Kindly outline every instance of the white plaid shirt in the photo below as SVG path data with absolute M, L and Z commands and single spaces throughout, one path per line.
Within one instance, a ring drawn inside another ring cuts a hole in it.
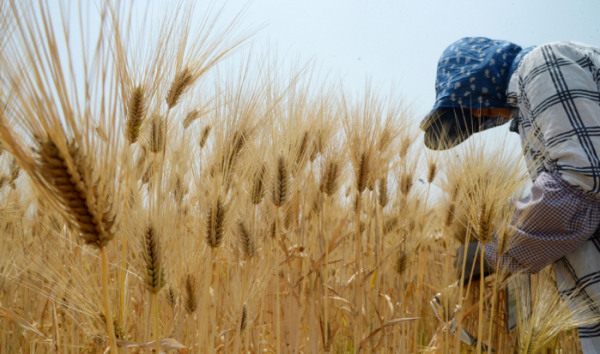
M 518 272 L 536 273 L 554 262 L 557 282 L 565 296 L 576 292 L 576 296 L 567 303 L 572 308 L 582 302 L 587 303 L 592 311 L 600 317 L 600 232 L 596 230 L 600 225 L 600 48 L 572 42 L 558 42 L 540 46 L 524 56 L 518 68 L 510 79 L 507 95 L 509 100 L 520 112 L 511 125 L 520 135 L 528 165 L 534 183 L 530 196 L 517 202 L 517 214 L 527 211 L 525 220 L 519 225 L 515 225 L 516 242 L 500 260 L 501 264 L 513 273 Z M 600 325 L 579 328 L 584 353 L 600 353 Z M 499 259 L 495 242 L 486 246 L 486 257 L 491 264 L 495 264 Z
M 534 181 L 541 172 L 558 172 L 564 180 L 590 194 L 595 195 L 600 194 L 600 48 L 569 42 L 560 42 L 544 45 L 534 49 L 523 58 L 519 66 L 510 79 L 507 94 L 509 102 L 519 109 L 518 129 L 528 162 L 530 172 Z

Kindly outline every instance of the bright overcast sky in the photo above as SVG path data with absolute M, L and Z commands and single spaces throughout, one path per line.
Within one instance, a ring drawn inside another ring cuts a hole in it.
M 290 58 L 314 59 L 324 69 L 344 77 L 344 85 L 347 89 L 360 90 L 368 77 L 375 84 L 385 88 L 394 83 L 398 93 L 414 104 L 414 112 L 420 117 L 429 111 L 435 100 L 434 85 L 437 60 L 447 46 L 462 37 L 480 36 L 511 41 L 524 47 L 562 40 L 572 40 L 600 46 L 600 0 L 542 1 L 521 0 L 485 1 L 454 0 L 450 1 L 432 0 L 407 1 L 399 0 L 343 1 L 321 0 L 254 0 L 248 6 L 244 26 L 266 25 L 254 38 L 257 43 L 268 41 L 277 45 L 278 50 Z M 232 18 L 248 2 L 241 0 L 230 0 L 225 7 L 224 20 Z

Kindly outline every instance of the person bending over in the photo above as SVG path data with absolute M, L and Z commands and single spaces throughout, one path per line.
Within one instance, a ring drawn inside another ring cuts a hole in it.
M 595 316 L 600 316 L 600 130 L 600 48 L 573 42 L 557 42 L 524 49 L 510 42 L 479 37 L 460 39 L 445 50 L 438 63 L 436 86 L 436 101 L 433 109 L 421 123 L 421 129 L 425 131 L 424 142 L 428 148 L 436 150 L 449 149 L 461 143 L 471 135 L 509 122 L 511 131 L 519 134 L 533 184 L 530 195 L 516 202 L 517 221 L 519 214 L 527 213 L 524 220 L 513 226 L 518 242 L 500 257 L 496 238 L 485 247 L 485 276 L 494 271 L 488 264 L 498 264 L 509 272 L 537 273 L 550 264 L 554 264 L 555 276 L 564 298 L 577 288 L 576 296 L 570 298 L 567 304 L 572 308 L 586 304 Z M 600 353 L 600 324 L 578 328 L 583 353 Z M 478 266 L 469 274 L 480 244 L 473 242 L 467 245 L 465 279 L 480 277 Z M 462 263 L 463 248 L 457 252 Z

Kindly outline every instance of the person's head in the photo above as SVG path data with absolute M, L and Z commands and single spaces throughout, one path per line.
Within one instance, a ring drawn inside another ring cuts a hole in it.
M 508 122 L 513 116 L 514 108 L 508 104 L 506 94 L 509 79 L 516 67 L 521 47 L 510 42 L 478 37 L 464 38 L 450 45 L 443 53 L 438 63 L 436 85 L 436 101 L 432 110 L 421 123 L 421 129 L 425 131 L 425 143 L 428 148 L 438 150 L 449 149 L 461 143 L 473 134 Z

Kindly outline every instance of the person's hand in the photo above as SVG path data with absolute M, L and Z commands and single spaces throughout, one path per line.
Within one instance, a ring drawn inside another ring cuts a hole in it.
M 473 241 L 466 245 L 461 245 L 456 252 L 456 258 L 453 264 L 456 270 L 458 279 L 460 281 L 463 269 L 463 258 L 465 258 L 464 271 L 464 286 L 473 280 L 479 280 L 481 277 L 481 263 L 482 245 L 477 241 Z M 484 256 L 484 278 L 490 274 L 494 273 L 494 269 L 486 262 Z M 465 256 L 465 246 L 467 247 L 466 259 Z

